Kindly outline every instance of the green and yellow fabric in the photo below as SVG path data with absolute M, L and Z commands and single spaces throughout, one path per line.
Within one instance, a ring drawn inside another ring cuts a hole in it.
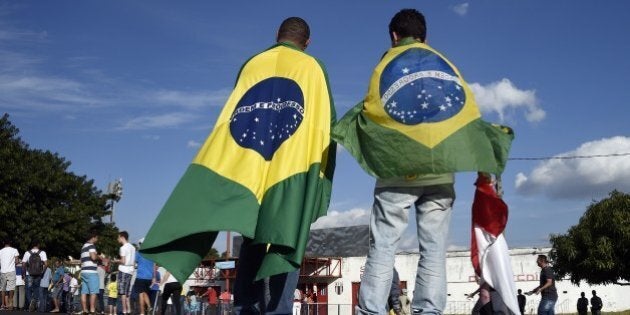
M 331 143 L 330 128 L 336 117 L 325 70 L 316 59 L 287 44 L 278 44 L 250 59 L 242 68 L 234 89 L 220 115 L 212 132 L 177 185 L 150 229 L 141 250 L 146 257 L 165 267 L 181 282 L 185 281 L 208 252 L 216 238 L 218 231 L 235 231 L 259 244 L 269 244 L 268 252 L 257 274 L 258 279 L 298 268 L 302 260 L 311 223 L 326 213 L 329 202 L 335 159 L 335 145 Z
M 351 109 L 333 128 L 333 139 L 339 142 L 354 156 L 365 171 L 377 178 L 392 178 L 426 174 L 438 174 L 462 171 L 478 171 L 499 174 L 504 170 L 513 135 L 512 130 L 508 127 L 490 124 L 483 121 L 473 95 L 460 73 L 445 57 L 427 45 L 407 38 L 396 47 L 389 49 L 375 69 L 371 78 L 368 93 L 364 100 Z

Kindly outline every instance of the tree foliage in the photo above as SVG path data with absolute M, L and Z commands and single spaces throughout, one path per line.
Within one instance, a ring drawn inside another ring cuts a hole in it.
M 101 221 L 109 212 L 106 203 L 106 197 L 94 186 L 94 181 L 84 176 L 78 176 L 68 170 L 70 162 L 53 152 L 31 148 L 18 136 L 19 130 L 9 120 L 8 114 L 4 114 L 0 119 L 0 223 L 1 221 L 0 238 L 11 240 L 15 247 L 22 251 L 27 250 L 34 240 L 40 243 L 50 256 L 65 257 L 71 255 L 77 258 L 88 231 L 96 229 L 101 235 L 97 249 L 106 254 L 115 254 L 117 227 Z
M 566 234 L 551 236 L 552 249 L 550 256 L 554 263 L 554 268 L 558 275 L 562 277 L 569 276 L 571 281 L 576 284 L 583 280 L 590 284 L 612 284 L 629 285 L 630 277 L 630 195 L 615 190 L 611 192 L 607 198 L 594 202 L 589 206 L 577 225 L 570 228 Z
M 212 247 L 204 258 L 204 260 L 215 260 L 219 258 L 220 258 L 220 256 L 217 250 L 213 247 Z

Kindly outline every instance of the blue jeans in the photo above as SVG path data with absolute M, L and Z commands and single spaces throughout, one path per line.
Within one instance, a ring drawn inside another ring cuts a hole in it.
M 546 297 L 542 297 L 538 308 L 538 315 L 555 315 L 555 307 L 556 301 L 557 300 Z
M 297 286 L 299 275 L 299 269 L 292 272 L 275 275 L 261 280 L 255 281 L 255 277 L 266 252 L 266 244 L 252 244 L 250 239 L 245 238 L 241 247 L 237 269 L 237 277 L 234 284 L 234 313 L 238 315 L 243 314 L 292 314 L 294 292 Z
M 46 287 L 40 287 L 39 290 L 39 302 L 38 311 L 41 313 L 47 312 L 48 298 L 48 288 Z
M 383 187 L 375 189 L 375 198 L 370 221 L 370 239 L 369 250 L 359 293 L 359 303 L 356 314 L 387 314 L 387 300 L 392 282 L 395 253 L 402 235 L 408 224 L 408 209 L 414 208 L 416 212 L 420 259 L 418 263 L 415 287 L 411 307 L 413 314 L 427 313 L 432 314 L 441 314 L 446 304 L 446 252 L 452 205 L 455 198 L 453 183 L 429 186 L 409 187 Z
M 39 296 L 39 291 L 41 279 L 43 277 L 39 276 L 35 277 L 28 275 L 26 278 L 26 309 L 30 308 L 32 301 L 37 300 Z

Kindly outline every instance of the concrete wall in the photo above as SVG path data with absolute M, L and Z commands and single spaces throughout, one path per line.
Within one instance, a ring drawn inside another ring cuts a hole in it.
M 468 252 L 448 252 L 447 262 L 448 298 L 445 314 L 470 314 L 476 300 L 468 300 L 464 295 L 477 289 L 473 270 Z M 584 283 L 579 286 L 572 285 L 568 280 L 556 282 L 559 298 L 556 307 L 556 313 L 576 313 L 576 304 L 581 292 L 585 292 L 590 300 L 592 290 L 596 290 L 603 301 L 603 312 L 618 311 L 630 309 L 630 287 L 613 285 L 605 286 L 590 286 Z M 342 278 L 332 281 L 328 287 L 329 314 L 344 314 L 351 314 L 352 294 L 352 282 L 359 282 L 364 271 L 365 257 L 348 257 L 342 259 Z M 547 254 L 550 249 L 540 249 L 530 248 L 528 249 L 511 249 L 511 260 L 517 289 L 521 289 L 526 292 L 538 286 L 540 269 L 536 264 L 537 254 Z M 415 277 L 418 258 L 418 254 L 398 254 L 394 262 L 402 281 L 406 281 L 410 299 L 416 282 Z M 526 314 L 536 314 L 538 304 L 540 296 L 527 296 Z M 335 288 L 343 287 L 341 294 L 337 293 Z M 342 306 L 332 306 L 337 303 Z

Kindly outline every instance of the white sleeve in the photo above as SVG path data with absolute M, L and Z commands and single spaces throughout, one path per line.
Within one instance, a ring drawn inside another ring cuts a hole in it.
M 123 252 L 125 259 L 123 263 L 123 265 L 127 266 L 130 265 L 130 261 L 132 260 L 131 253 L 131 252 L 128 247 L 129 246 L 125 246 L 123 250 Z
M 40 251 L 40 256 L 44 262 L 47 261 L 47 256 L 45 251 Z

